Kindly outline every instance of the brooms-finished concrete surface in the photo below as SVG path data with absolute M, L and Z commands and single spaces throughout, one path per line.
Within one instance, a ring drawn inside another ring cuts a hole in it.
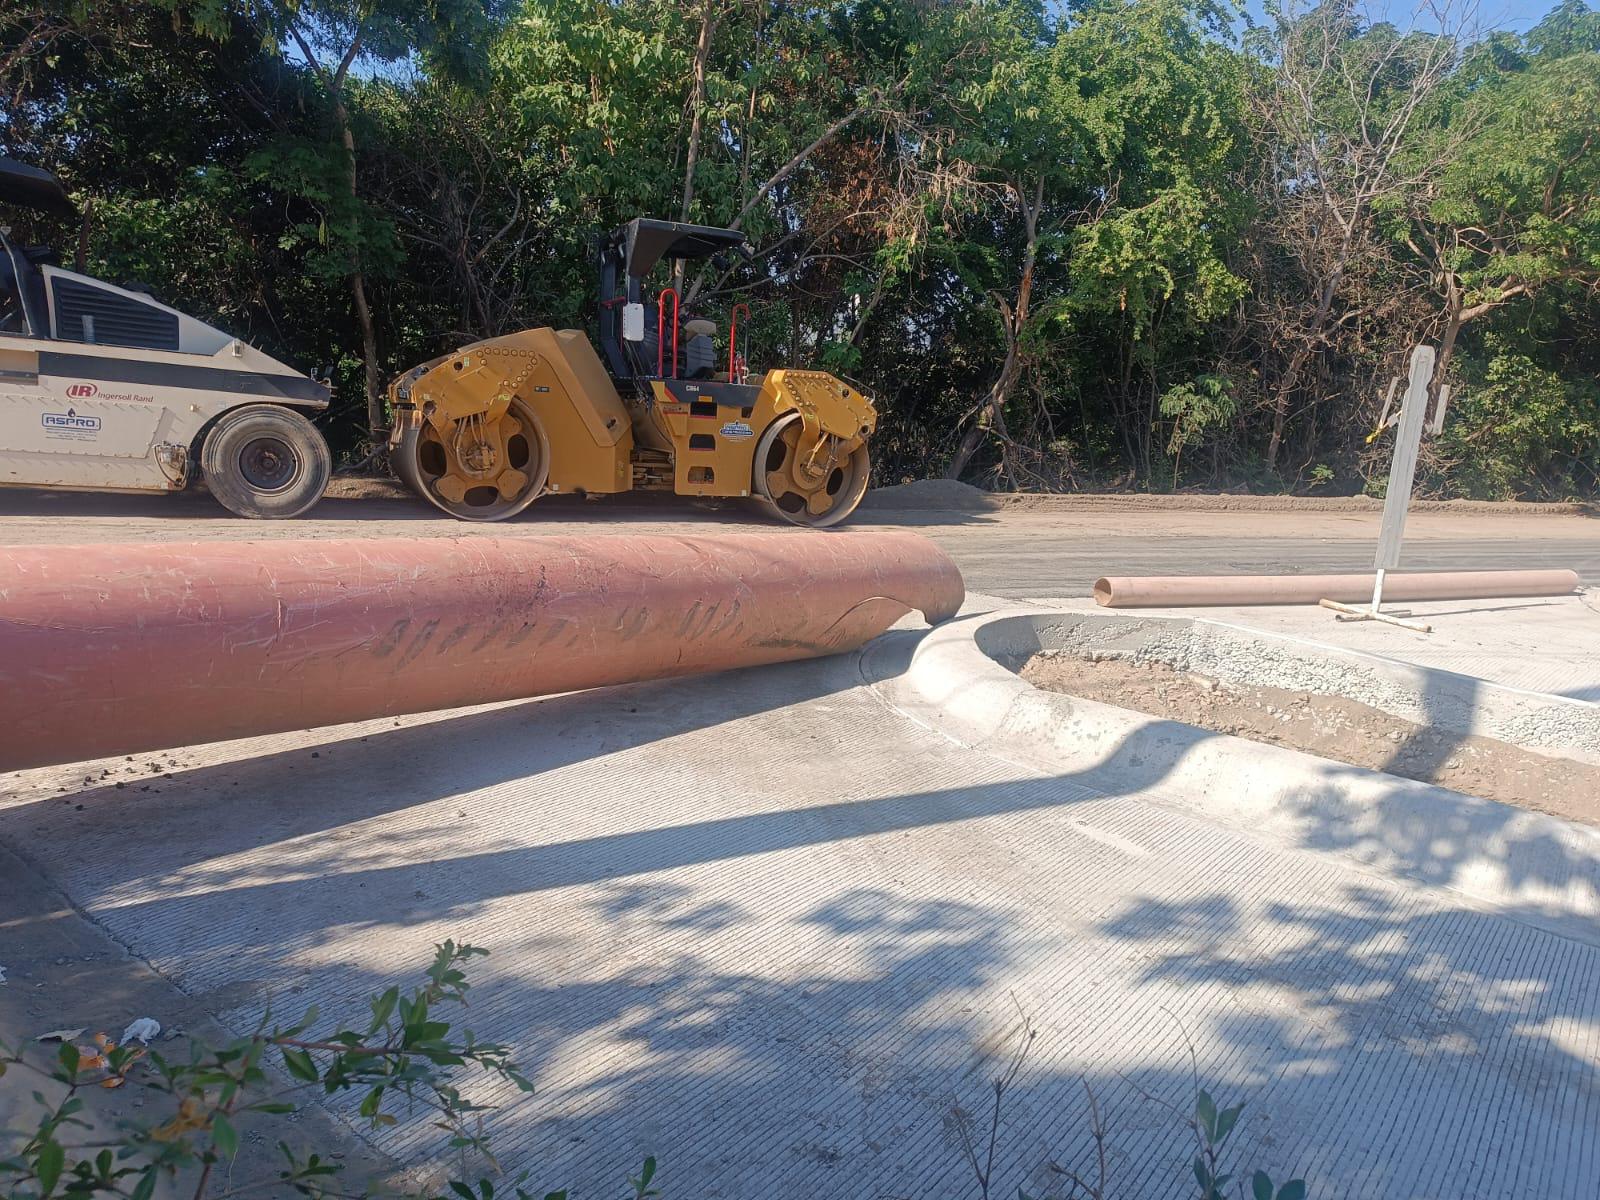
M 1593 1197 L 1600 1166 L 1600 933 L 1554 933 L 1539 914 L 1365 867 L 1310 847 L 1338 841 L 1339 805 L 1294 837 L 1224 825 L 1165 789 L 1158 767 L 1145 778 L 1059 775 L 960 745 L 895 710 L 878 680 L 904 667 L 917 635 L 897 632 L 860 655 L 185 751 L 151 758 L 36 771 L 1 781 L 0 833 L 102 926 L 235 1029 L 253 1024 L 264 1010 L 354 1012 L 369 992 L 416 977 L 432 943 L 451 936 L 489 947 L 469 1018 L 479 1036 L 510 1042 L 538 1088 L 526 1097 L 469 1084 L 469 1096 L 505 1105 L 490 1121 L 504 1166 L 583 1197 L 616 1194 L 647 1152 L 658 1156 L 664 1193 L 682 1197 L 975 1197 L 960 1125 L 986 1154 L 992 1078 L 1004 1071 L 1025 1019 L 1038 1034 L 1000 1112 L 991 1196 L 1066 1194 L 1060 1167 L 1093 1174 L 1086 1084 L 1107 1122 L 1112 1195 L 1166 1198 L 1192 1189 L 1193 1137 L 1181 1124 L 1198 1080 L 1222 1103 L 1247 1103 L 1227 1166 L 1307 1178 L 1316 1197 Z M 1396 825 L 1387 836 L 1442 865 L 1473 852 L 1449 828 Z M 405 1160 L 433 1154 L 438 1134 L 419 1113 L 385 1134 L 381 1147 Z

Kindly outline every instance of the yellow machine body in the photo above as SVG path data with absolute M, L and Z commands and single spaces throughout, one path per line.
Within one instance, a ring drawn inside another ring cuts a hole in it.
M 586 336 L 580 331 L 537 328 L 478 342 L 409 371 L 390 386 L 389 397 L 396 419 L 390 441 L 400 473 L 424 496 L 457 515 L 473 517 L 469 502 L 481 495 L 495 517 L 507 514 L 504 502 L 545 493 L 607 494 L 639 489 L 706 497 L 754 497 L 804 518 L 805 496 L 866 486 L 865 441 L 876 428 L 877 412 L 865 395 L 826 372 L 780 369 L 738 384 L 723 380 L 651 379 L 647 395 L 625 402 Z M 813 514 L 837 506 L 812 503 Z
M 724 497 L 751 496 L 755 474 L 754 455 L 770 425 L 788 413 L 798 413 L 807 445 L 814 445 L 824 434 L 836 456 L 850 455 L 875 430 L 877 413 L 865 396 L 828 373 L 781 368 L 743 385 L 679 379 L 651 380 L 651 403 L 634 407 L 635 443 L 671 452 L 673 460 L 672 490 L 681 495 Z
M 478 342 L 410 371 L 391 386 L 389 396 L 397 418 L 390 442 L 397 445 L 407 432 L 427 424 L 449 450 L 445 471 L 433 477 L 433 485 L 454 499 L 456 490 L 495 482 L 467 453 L 470 438 L 483 428 L 482 440 L 494 445 L 494 429 L 517 400 L 531 409 L 547 447 L 545 480 L 540 491 L 602 493 L 627 491 L 632 485 L 633 428 L 627 411 L 586 336 L 579 331 L 539 328 Z

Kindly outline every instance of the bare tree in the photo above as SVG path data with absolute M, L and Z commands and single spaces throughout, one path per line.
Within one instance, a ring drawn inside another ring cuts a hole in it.
M 538 263 L 553 235 L 548 216 L 531 197 L 543 183 L 537 158 L 506 155 L 505 147 L 514 143 L 514 118 L 495 97 L 434 83 L 411 92 L 412 138 L 391 143 L 367 161 L 368 191 L 392 215 L 414 255 L 436 263 L 427 293 L 455 310 L 453 325 L 433 331 L 446 346 L 506 333 L 552 317 L 553 313 L 530 309 L 529 271 Z
M 1031 182 L 1015 179 L 1008 181 L 1007 187 L 1022 224 L 1023 238 L 1022 258 L 1015 295 L 1010 299 L 998 293 L 991 294 L 998 311 L 1005 342 L 1005 351 L 1000 370 L 978 405 L 978 418 L 969 423 L 944 472 L 945 479 L 958 479 L 985 438 L 985 418 L 990 429 L 1004 439 L 1008 437 L 1004 413 L 1005 405 L 1022 373 L 1022 334 L 1029 318 L 1039 240 L 1039 220 L 1045 198 L 1045 182 L 1042 175 Z
M 1299 316 L 1277 330 L 1286 358 L 1267 394 L 1272 425 L 1266 453 L 1268 467 L 1277 467 L 1293 399 L 1309 364 L 1340 326 L 1361 318 L 1360 307 L 1343 308 L 1347 280 L 1362 255 L 1379 252 L 1372 231 L 1375 211 L 1441 172 L 1459 138 L 1433 138 L 1429 155 L 1410 154 L 1419 136 L 1436 120 L 1440 95 L 1475 27 L 1475 0 L 1438 0 L 1415 9 L 1408 29 L 1368 22 L 1353 0 L 1332 0 L 1304 10 L 1291 1 L 1269 11 L 1270 23 L 1257 40 L 1257 50 L 1272 68 L 1252 97 L 1252 108 L 1266 163 L 1261 199 L 1276 239 L 1288 254 L 1308 296 Z
M 699 27 L 693 64 L 691 90 L 686 105 L 690 120 L 680 217 L 680 221 L 689 221 L 695 193 L 695 172 L 698 161 L 705 113 L 707 68 L 719 15 L 714 0 L 702 0 L 699 17 Z

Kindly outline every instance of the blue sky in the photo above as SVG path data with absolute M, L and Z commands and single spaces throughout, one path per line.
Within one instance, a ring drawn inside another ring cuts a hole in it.
M 1480 0 L 1479 18 L 1486 27 L 1524 32 L 1556 6 L 1556 0 Z M 1414 10 L 1414 5 L 1403 0 L 1369 0 L 1369 9 L 1375 17 L 1382 12 L 1398 24 L 1406 23 Z
M 1505 29 L 1523 33 L 1556 6 L 1557 0 L 1478 0 L 1478 21 L 1487 29 Z M 1375 19 L 1387 19 L 1403 27 L 1410 25 L 1422 0 L 1367 0 L 1366 11 Z M 1247 0 L 1251 13 L 1259 18 L 1262 9 L 1259 0 Z M 1451 0 L 1451 7 L 1460 10 L 1463 0 Z M 1429 23 L 1420 16 L 1416 21 L 1419 26 Z M 1594 7 L 1594 0 L 1589 0 L 1590 7 Z

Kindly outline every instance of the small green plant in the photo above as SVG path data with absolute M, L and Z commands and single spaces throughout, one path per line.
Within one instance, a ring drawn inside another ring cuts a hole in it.
M 1222 425 L 1233 418 L 1237 411 L 1237 403 L 1230 391 L 1230 382 L 1225 376 L 1206 373 L 1198 376 L 1192 381 L 1175 386 L 1162 395 L 1158 404 L 1161 415 L 1172 419 L 1174 423 L 1166 452 L 1172 456 L 1172 485 L 1177 487 L 1182 451 L 1197 442 L 1209 431 Z
M 1332 482 L 1335 477 L 1335 472 L 1332 467 L 1322 463 L 1318 463 L 1312 467 L 1309 474 L 1312 487 L 1322 487 Z
M 1230 1200 L 1224 1189 L 1236 1176 L 1223 1168 L 1223 1148 L 1235 1130 L 1245 1107 L 1243 1103 L 1219 1109 L 1209 1092 L 1198 1085 L 1198 1065 L 1195 1067 L 1195 1106 L 1188 1114 L 1171 1102 L 1148 1091 L 1126 1076 L 1122 1078 L 1147 1100 L 1168 1110 L 1195 1134 L 1198 1149 L 1190 1168 L 1199 1187 L 1199 1200 Z M 1018 1004 L 1019 1022 L 1015 1029 L 1016 1043 L 1007 1068 L 991 1081 L 992 1101 L 983 1137 L 974 1136 L 974 1118 L 958 1104 L 948 1114 L 947 1123 L 959 1136 L 963 1153 L 976 1181 L 976 1200 L 989 1200 L 995 1185 L 995 1154 L 1001 1136 L 1004 1101 L 1021 1074 L 1037 1032 Z M 1069 1187 L 1066 1197 L 1088 1200 L 1112 1200 L 1113 1191 L 1108 1146 L 1109 1127 L 1091 1085 L 1083 1080 L 1095 1157 L 1087 1176 L 1052 1160 L 1047 1169 Z M 1251 1175 L 1249 1200 L 1306 1200 L 1307 1187 L 1303 1179 L 1292 1179 L 1278 1187 L 1266 1172 L 1258 1169 Z M 1019 1185 L 1015 1200 L 1044 1200 Z M 1236 1185 L 1239 1200 L 1247 1200 L 1242 1185 Z M 1192 1063 L 1194 1052 L 1192 1041 L 1189 1045 Z
M 195 1200 L 263 1189 L 261 1183 L 213 1188 L 213 1168 L 231 1163 L 239 1147 L 238 1121 L 248 1114 L 288 1114 L 296 1107 L 287 1097 L 297 1091 L 364 1092 L 358 1112 L 375 1129 L 395 1124 L 391 1101 L 426 1107 L 465 1167 L 468 1152 L 480 1152 L 497 1172 L 481 1119 L 486 1106 L 465 1099 L 455 1081 L 459 1069 L 477 1068 L 526 1092 L 533 1090 L 506 1047 L 456 1030 L 440 1011 L 466 1004 L 466 963 L 488 951 L 449 940 L 437 946 L 423 983 L 405 995 L 395 986 L 369 999 L 369 1013 L 362 1021 L 320 1038 L 307 1034 L 318 1021 L 315 1008 L 288 1027 L 270 1026 L 270 1014 L 254 1033 L 215 1050 L 190 1042 L 186 1055 L 170 1057 L 146 1046 L 116 1045 L 102 1034 L 88 1047 L 64 1040 L 49 1063 L 36 1063 L 18 1046 L 0 1043 L 0 1070 L 28 1069 L 65 1087 L 57 1103 L 34 1091 L 41 1114 L 33 1129 L 7 1130 L 0 1152 L 0 1183 L 13 1200 L 101 1197 L 149 1200 L 160 1183 L 191 1190 Z M 283 1163 L 274 1190 L 319 1199 L 373 1194 L 374 1183 L 355 1191 L 340 1178 L 343 1166 L 318 1153 L 296 1151 L 280 1140 Z M 141 1087 L 162 1098 L 162 1119 L 124 1123 L 110 1135 L 88 1133 L 83 1094 L 87 1088 Z M 495 1200 L 495 1185 L 488 1179 L 449 1181 L 445 1200 Z M 649 1187 L 656 1165 L 651 1157 L 631 1184 L 637 1200 L 658 1194 Z M 521 1200 L 536 1200 L 518 1177 L 503 1194 Z M 291 1081 L 286 1086 L 267 1069 L 276 1058 Z M 566 1200 L 562 1191 L 545 1194 L 544 1200 Z
M 628 1181 L 633 1190 L 635 1200 L 642 1200 L 660 1195 L 660 1191 L 649 1186 L 656 1170 L 656 1161 L 653 1155 L 644 1160 L 639 1176 L 629 1176 Z M 556 1200 L 565 1200 L 565 1193 L 560 1193 Z M 545 1200 L 552 1200 L 549 1196 Z
M 1200 1200 L 1227 1200 L 1224 1189 L 1234 1175 L 1221 1169 L 1221 1151 L 1233 1132 L 1245 1106 L 1243 1102 L 1220 1110 L 1207 1090 L 1201 1088 L 1197 1094 L 1194 1112 L 1190 1122 L 1201 1144 L 1192 1164 L 1193 1173 L 1200 1190 Z M 1306 1200 L 1306 1183 L 1300 1179 L 1293 1179 L 1276 1188 L 1267 1172 L 1256 1170 L 1251 1177 L 1251 1200 Z

